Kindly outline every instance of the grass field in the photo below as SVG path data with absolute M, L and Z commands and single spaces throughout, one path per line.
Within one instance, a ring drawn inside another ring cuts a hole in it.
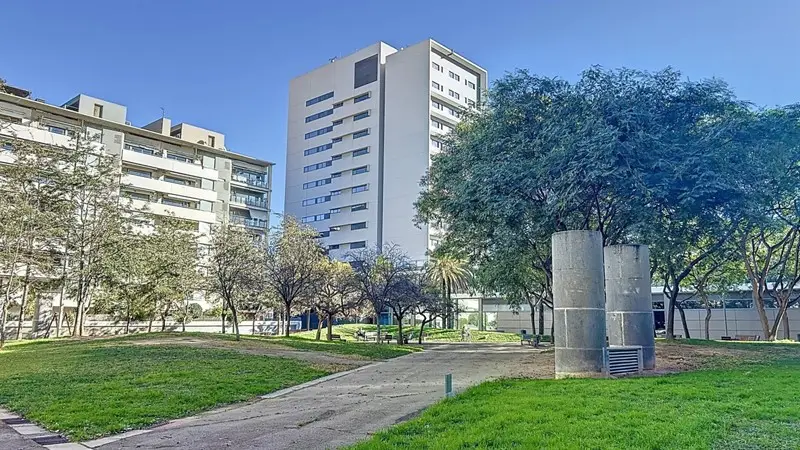
M 712 449 L 800 449 L 800 405 L 796 400 L 800 394 L 800 346 L 788 344 L 710 343 L 682 340 L 682 344 L 704 345 L 747 350 L 749 354 L 740 359 L 720 358 L 714 360 L 714 367 L 704 370 L 663 376 L 615 379 L 531 380 L 509 380 L 485 383 L 430 408 L 415 419 L 378 434 L 355 449 L 543 448 L 564 449 L 592 448 L 673 449 L 695 448 Z
M 471 342 L 519 342 L 520 338 L 519 334 L 502 332 L 471 330 Z M 425 342 L 456 342 L 461 341 L 461 330 L 455 330 L 428 328 L 426 327 L 424 331 L 425 337 Z M 343 325 L 335 325 L 332 333 L 341 335 L 343 339 L 355 341 L 355 334 L 360 327 L 367 331 L 376 331 L 376 325 L 362 324 L 347 324 Z M 307 339 L 314 339 L 316 335 L 316 330 L 294 333 L 292 336 Z M 398 331 L 398 326 L 381 326 L 382 333 L 396 334 Z M 404 333 L 417 332 L 419 327 L 410 327 L 404 326 Z M 323 340 L 326 332 L 324 328 L 322 332 Z
M 196 333 L 152 333 L 117 338 L 80 341 L 57 340 L 11 343 L 0 354 L 0 404 L 51 430 L 60 432 L 77 441 L 143 427 L 231 403 L 249 400 L 257 396 L 311 380 L 329 373 L 325 368 L 301 361 L 239 352 L 236 348 L 276 347 L 356 356 L 361 359 L 384 359 L 404 355 L 419 349 L 410 346 L 400 347 L 391 345 L 315 342 L 294 338 L 266 338 L 244 337 L 241 343 L 234 342 L 231 336 Z M 176 338 L 190 338 L 211 344 L 224 343 L 225 348 L 207 348 L 180 344 Z M 160 345 L 138 345 L 145 339 L 161 340 Z

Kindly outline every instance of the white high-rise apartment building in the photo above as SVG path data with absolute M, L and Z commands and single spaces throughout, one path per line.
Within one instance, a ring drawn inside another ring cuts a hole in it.
M 321 238 L 334 257 L 343 257 L 349 250 L 389 243 L 398 244 L 413 260 L 424 260 L 428 251 L 437 245 L 439 236 L 435 230 L 414 225 L 414 204 L 420 191 L 419 181 L 430 165 L 430 158 L 440 147 L 440 137 L 456 125 L 462 112 L 479 103 L 487 84 L 487 71 L 434 40 L 426 40 L 410 47 L 397 49 L 381 42 L 336 60 L 290 81 L 285 212 L 320 230 Z

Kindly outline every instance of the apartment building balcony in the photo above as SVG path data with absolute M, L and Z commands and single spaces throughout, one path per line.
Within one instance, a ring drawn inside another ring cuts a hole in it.
M 263 230 L 263 229 L 267 228 L 268 223 L 266 219 L 251 218 L 233 215 L 230 216 L 230 221 L 235 224 L 244 226 L 250 228 L 259 229 Z
M 264 178 L 267 176 L 261 177 L 241 172 L 233 172 L 231 175 L 231 179 L 232 183 L 237 183 L 263 190 L 270 190 L 269 182 Z
M 133 175 L 123 175 L 121 179 L 121 184 L 135 187 L 141 189 L 163 193 L 200 200 L 204 200 L 210 202 L 214 202 L 218 199 L 215 191 L 157 179 Z
M 181 161 L 176 159 L 165 158 L 162 153 L 153 150 L 153 153 L 143 152 L 143 148 L 126 144 L 122 154 L 122 161 L 148 167 L 159 169 L 168 172 L 190 176 L 196 178 L 203 178 L 211 180 L 216 180 L 220 178 L 217 170 L 205 167 L 198 163 Z
M 231 195 L 230 199 L 231 203 L 234 203 L 260 209 L 268 210 L 268 205 L 266 199 L 247 196 L 235 195 Z
M 170 215 L 178 218 L 211 224 L 216 223 L 216 213 L 209 211 L 205 211 L 200 209 L 177 206 L 163 203 L 133 199 L 132 206 L 138 209 L 146 209 L 153 214 L 164 215 Z
M 0 135 L 6 135 L 25 140 L 33 141 L 63 147 L 74 147 L 75 143 L 74 139 L 68 132 L 66 128 L 38 126 L 24 123 L 4 123 L 0 130 Z

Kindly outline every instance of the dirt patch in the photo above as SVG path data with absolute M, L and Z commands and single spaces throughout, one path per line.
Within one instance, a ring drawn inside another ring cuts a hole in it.
M 739 349 L 675 343 L 658 343 L 656 347 L 656 371 L 662 373 L 682 372 L 706 368 L 719 363 L 724 359 L 751 360 L 756 356 L 753 351 Z
M 297 350 L 279 345 L 245 340 L 239 342 L 210 340 L 188 336 L 186 337 L 179 337 L 144 339 L 129 341 L 135 345 L 182 345 L 203 348 L 208 348 L 230 350 L 247 354 L 280 357 L 294 359 L 308 362 L 316 367 L 329 372 L 338 372 L 353 369 L 370 363 L 371 361 L 355 358 L 348 355 L 339 355 L 321 352 Z

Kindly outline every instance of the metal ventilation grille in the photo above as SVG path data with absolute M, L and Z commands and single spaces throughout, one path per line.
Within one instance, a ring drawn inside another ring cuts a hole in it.
M 606 364 L 609 375 L 633 374 L 642 372 L 642 350 L 640 346 L 614 346 L 606 348 Z

